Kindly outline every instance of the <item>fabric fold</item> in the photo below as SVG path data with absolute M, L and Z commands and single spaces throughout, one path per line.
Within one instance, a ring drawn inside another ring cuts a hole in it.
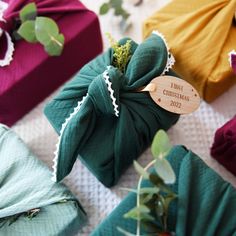
M 236 36 L 236 29 L 234 19 L 236 4 L 236 0 L 194 0 L 190 1 L 184 0 L 176 0 L 172 1 L 145 21 L 143 27 L 143 34 L 145 38 L 149 36 L 153 30 L 158 30 L 165 36 L 172 52 L 176 60 L 174 70 L 197 89 L 203 99 L 209 102 L 211 102 L 235 84 L 236 80 L 233 71 L 228 62 L 228 55 L 236 46 L 235 38 Z
M 176 175 L 176 183 L 170 187 L 178 196 L 177 200 L 171 203 L 168 216 L 168 229 L 178 235 L 185 236 L 189 235 L 194 236 L 204 235 L 211 236 L 219 236 L 223 235 L 228 236 L 236 235 L 236 219 L 234 215 L 236 208 L 236 189 L 229 183 L 223 180 L 215 171 L 210 168 L 195 154 L 182 146 L 175 146 L 168 155 L 167 158 L 172 166 Z M 131 209 L 136 206 L 136 193 L 129 193 L 127 196 L 109 216 L 91 233 L 91 236 L 122 236 L 123 234 L 118 231 L 117 226 L 135 234 L 136 230 L 136 221 L 130 219 L 126 219 L 122 216 Z M 144 181 L 143 186 L 151 186 L 150 182 Z M 146 234 L 143 229 L 143 234 Z
M 59 135 L 59 141 L 55 156 L 55 171 L 54 179 L 59 181 L 69 174 L 75 161 L 78 157 L 104 185 L 109 187 L 115 184 L 123 172 L 148 146 L 157 130 L 161 128 L 166 130 L 178 120 L 179 115 L 171 113 L 161 108 L 153 102 L 148 93 L 142 93 L 137 90 L 146 85 L 154 78 L 163 74 L 168 64 L 168 57 L 169 53 L 166 45 L 163 39 L 156 34 L 152 34 L 146 41 L 139 45 L 131 40 L 131 49 L 132 55 L 124 74 L 112 66 L 113 58 L 113 49 L 110 49 L 83 67 L 77 75 L 68 83 L 64 87 L 60 92 L 45 108 L 45 114 Z M 126 44 L 127 38 L 120 41 L 121 44 Z M 176 76 L 174 72 L 170 70 L 169 74 Z
M 0 125 L 0 212 L 0 220 L 4 227 L 0 227 L 0 233 L 4 235 L 15 235 L 16 231 L 18 235 L 72 235 L 79 230 L 86 220 L 86 214 L 80 204 L 68 189 L 62 184 L 58 184 L 51 181 L 51 173 L 49 169 L 31 153 L 20 138 L 12 131 L 5 126 Z M 27 218 L 24 214 L 33 209 L 39 209 L 38 214 L 31 220 Z M 9 217 L 22 214 L 15 222 L 9 225 Z M 5 224 L 1 221 L 5 219 Z M 65 231 L 69 234 L 64 234 Z

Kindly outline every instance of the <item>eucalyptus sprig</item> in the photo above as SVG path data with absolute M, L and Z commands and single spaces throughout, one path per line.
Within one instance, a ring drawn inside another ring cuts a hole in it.
M 19 217 L 23 216 L 28 218 L 30 220 L 36 216 L 40 211 L 40 209 L 38 208 L 34 208 L 36 209 L 32 209 L 26 212 L 20 213 L 10 216 L 2 218 L 0 218 L 0 227 L 1 229 L 4 225 L 8 224 L 8 226 L 9 226 L 17 221 Z
M 152 235 L 158 236 L 165 235 L 171 235 L 168 229 L 167 225 L 168 211 L 170 203 L 178 196 L 169 188 L 168 184 L 173 184 L 176 179 L 175 174 L 171 166 L 165 157 L 168 154 L 172 147 L 169 141 L 169 139 L 165 131 L 159 130 L 155 136 L 151 148 L 152 154 L 154 158 L 144 169 L 138 162 L 134 161 L 134 166 L 136 170 L 140 175 L 138 184 L 137 189 L 128 189 L 128 190 L 137 194 L 136 206 L 124 215 L 125 218 L 135 219 L 137 222 L 136 234 L 135 235 L 129 232 L 124 229 L 118 228 L 118 231 L 122 233 L 127 236 L 140 236 L 141 226 L 145 227 L 146 231 L 149 236 Z M 151 183 L 151 187 L 143 187 L 141 186 L 143 179 L 147 180 Z M 148 173 L 149 167 L 154 167 L 154 171 Z
M 109 40 L 112 48 L 113 48 L 114 52 L 113 53 L 113 60 L 112 65 L 117 68 L 123 73 L 124 73 L 128 63 L 132 55 L 131 54 L 131 40 L 127 40 L 125 44 L 122 45 L 118 42 L 114 40 L 110 34 L 107 34 Z
M 19 213 L 14 215 L 1 218 L 0 219 L 0 229 L 5 225 L 7 224 L 9 226 L 14 223 L 20 218 L 18 217 L 25 217 L 29 219 L 30 220 L 31 220 L 35 217 L 40 213 L 40 208 L 35 208 L 30 210 L 29 210 L 25 212 Z M 68 200 L 67 199 L 63 199 L 59 201 L 53 204 L 63 204 L 68 202 Z
M 104 3 L 100 6 L 99 13 L 100 15 L 104 15 L 108 13 L 109 10 L 113 10 L 115 16 L 121 17 L 121 20 L 119 24 L 120 28 L 122 32 L 123 33 L 127 31 L 130 28 L 131 24 L 128 20 L 128 19 L 130 15 L 125 9 L 123 6 L 123 0 L 109 0 L 109 1 Z
M 37 8 L 35 3 L 28 3 L 20 12 L 20 18 L 21 24 L 17 32 L 20 37 L 31 43 L 35 43 L 39 42 L 43 45 L 46 52 L 51 56 L 57 56 L 61 55 L 64 45 L 64 34 L 59 33 L 59 29 L 57 23 L 52 19 L 48 17 L 37 16 Z
M 100 10 L 99 11 L 100 15 L 103 15 L 107 13 L 110 9 L 114 9 L 114 12 L 115 16 L 121 16 L 123 20 L 127 20 L 128 19 L 130 15 L 123 7 L 123 0 L 109 0 L 108 2 L 104 3 L 100 6 Z
M 109 1 L 104 3 L 100 6 L 99 13 L 100 15 L 104 15 L 108 13 L 110 11 L 108 10 L 113 10 L 115 16 L 121 17 L 120 26 L 120 28 L 122 32 L 123 33 L 129 29 L 132 24 L 128 20 L 130 16 L 130 14 L 123 6 L 123 0 L 109 0 Z M 143 0 L 137 0 L 133 2 L 134 7 L 135 6 L 138 6 L 142 4 L 143 2 Z

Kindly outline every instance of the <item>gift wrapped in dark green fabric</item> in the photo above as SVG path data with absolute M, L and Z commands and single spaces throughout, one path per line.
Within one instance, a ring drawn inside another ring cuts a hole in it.
M 235 214 L 236 210 L 236 189 L 234 189 L 232 185 L 222 179 L 215 171 L 210 168 L 196 155 L 182 146 L 176 146 L 171 151 L 167 157 L 176 174 L 176 183 L 170 188 L 178 194 L 178 199 L 171 203 L 168 218 L 168 227 L 170 231 L 175 232 L 177 236 L 231 236 L 236 236 L 236 218 Z M 124 219 L 123 215 L 136 205 L 136 193 L 130 193 L 120 204 L 98 227 L 90 236 L 122 236 L 124 235 L 116 230 L 118 226 L 126 230 L 135 234 L 136 230 L 136 221 L 129 219 Z M 147 181 L 142 184 L 145 185 L 151 185 Z
M 116 68 L 112 66 L 113 58 L 113 50 L 112 48 L 83 67 L 80 71 L 45 108 L 45 114 L 59 135 L 59 140 L 55 156 L 55 168 L 54 177 L 56 181 L 62 180 L 71 170 L 76 159 L 79 158 L 104 185 L 109 187 L 115 184 L 124 170 L 149 146 L 157 130 L 161 128 L 166 130 L 178 120 L 179 115 L 168 112 L 155 104 L 147 92 L 138 92 L 139 89 L 146 85 L 154 78 L 166 73 L 171 75 L 175 75 L 170 69 L 173 61 L 164 40 L 156 34 L 152 34 L 146 41 L 139 45 L 131 40 L 131 58 L 123 74 Z M 126 43 L 128 39 L 124 39 L 120 41 L 121 45 Z
M 80 204 L 66 187 L 62 184 L 58 184 L 51 181 L 51 171 L 29 151 L 23 142 L 15 133 L 4 126 L 0 124 L 0 236 L 65 236 L 74 235 L 79 230 L 86 220 L 86 215 Z M 37 214 L 30 219 L 34 214 Z

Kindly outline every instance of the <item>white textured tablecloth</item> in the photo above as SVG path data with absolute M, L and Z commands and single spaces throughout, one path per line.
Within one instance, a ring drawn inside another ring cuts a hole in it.
M 222 176 L 236 187 L 236 178 L 210 157 L 209 152 L 210 147 L 213 141 L 215 131 L 236 114 L 236 86 L 235 86 L 210 105 L 202 101 L 199 109 L 195 112 L 189 115 L 183 115 L 175 126 L 168 131 L 169 135 L 173 144 L 182 144 L 197 153 L 202 159 Z M 117 186 L 111 189 L 104 188 L 81 163 L 77 161 L 71 174 L 66 178 L 65 182 L 72 191 L 78 198 L 88 214 L 89 220 L 87 225 L 78 235 L 85 236 L 90 234 L 103 218 L 107 216 L 126 194 L 119 187 L 131 187 L 136 185 L 138 176 L 131 166 L 122 177 Z M 22 138 L 32 150 L 37 155 L 50 166 L 52 166 L 53 153 L 57 139 L 57 135 L 52 128 L 43 114 L 43 106 L 54 96 L 51 95 L 16 124 L 12 127 Z M 163 0 L 147 0 L 139 7 L 134 7 L 130 4 L 131 0 L 125 5 L 131 14 L 130 20 L 133 22 L 133 26 L 126 34 L 138 42 L 142 42 L 142 21 L 169 1 Z M 123 35 L 119 32 L 118 21 L 110 12 L 108 15 L 99 17 L 104 38 L 104 47 L 108 48 L 108 41 L 105 36 L 106 31 L 111 33 L 114 38 L 119 39 Z M 81 0 L 86 6 L 98 13 L 99 6 L 103 1 L 101 0 Z M 148 149 L 139 159 L 142 164 L 146 163 L 152 158 Z

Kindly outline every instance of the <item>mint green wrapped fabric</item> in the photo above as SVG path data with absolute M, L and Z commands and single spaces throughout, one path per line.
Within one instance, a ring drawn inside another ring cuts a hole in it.
M 51 171 L 29 151 L 21 139 L 12 131 L 0 124 L 0 235 L 9 236 L 58 236 L 65 236 L 74 235 L 79 230 L 86 220 L 86 215 L 80 204 L 66 187 L 62 184 L 54 183 L 51 179 Z M 25 212 L 39 208 L 40 210 L 37 215 L 31 219 L 27 218 Z M 20 217 L 11 225 L 9 217 L 16 216 L 20 213 Z
M 236 236 L 236 219 L 235 215 L 236 209 L 236 189 L 234 189 L 232 185 L 225 181 L 215 172 L 204 163 L 197 155 L 181 146 L 175 146 L 169 154 L 168 158 L 177 176 L 177 182 L 170 187 L 178 194 L 178 199 L 171 204 L 168 219 L 168 227 L 170 231 L 175 232 L 177 236 L 198 236 L 202 235 L 207 236 Z M 130 193 L 120 204 L 98 227 L 90 236 L 124 236 L 117 231 L 117 226 L 134 233 L 136 232 L 136 221 L 129 219 L 124 219 L 123 215 L 136 205 L 136 194 Z M 150 186 L 150 183 L 146 181 L 142 184 L 145 186 Z
M 138 92 L 137 90 L 146 85 L 154 78 L 163 74 L 168 71 L 171 65 L 171 56 L 163 39 L 156 34 L 152 34 L 146 41 L 139 45 L 131 40 L 131 45 L 132 56 L 127 66 L 125 73 L 123 74 L 111 65 L 113 61 L 113 49 L 110 49 L 83 67 L 80 71 L 45 108 L 45 113 L 52 125 L 60 136 L 55 158 L 55 180 L 59 181 L 69 174 L 77 158 L 79 158 L 102 183 L 108 187 L 113 186 L 118 180 L 122 173 L 150 144 L 157 130 L 161 128 L 166 130 L 172 126 L 178 120 L 179 115 L 168 112 L 155 104 L 147 92 Z M 129 39 L 122 39 L 119 44 L 123 44 Z M 175 75 L 170 70 L 168 74 Z

